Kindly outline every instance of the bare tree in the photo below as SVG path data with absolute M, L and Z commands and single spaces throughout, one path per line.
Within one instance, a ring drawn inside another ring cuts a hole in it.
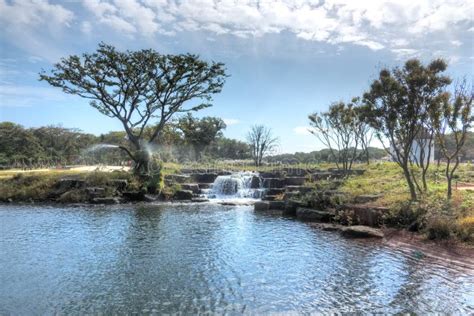
M 262 125 L 253 125 L 251 129 L 247 135 L 247 140 L 249 144 L 251 151 L 251 155 L 257 167 L 262 165 L 262 161 L 265 156 L 275 149 L 278 144 L 278 138 L 273 136 L 271 129 Z
M 324 145 L 328 147 L 335 161 L 337 168 L 346 172 L 350 171 L 354 162 L 357 157 L 357 151 L 360 139 L 357 129 L 356 114 L 352 104 L 345 104 L 344 102 L 332 103 L 327 112 L 320 113 L 316 113 L 309 115 L 310 125 L 313 128 L 309 131 L 316 136 Z
M 120 120 L 132 147 L 121 146 L 135 163 L 135 172 L 148 175 L 150 157 L 148 146 L 159 136 L 165 125 L 176 113 L 195 111 L 211 106 L 212 95 L 221 91 L 226 77 L 223 63 L 210 63 L 200 60 L 198 56 L 189 54 L 177 55 L 163 55 L 151 49 L 120 52 L 112 46 L 101 43 L 96 52 L 80 56 L 73 55 L 63 59 L 55 65 L 48 75 L 44 70 L 40 74 L 40 80 L 44 80 L 53 86 L 61 88 L 66 93 L 77 95 L 90 100 L 90 104 L 103 114 Z M 146 138 L 144 131 L 148 125 L 153 125 L 154 129 Z
M 472 111 L 472 104 L 474 97 L 474 93 L 472 85 L 470 91 L 467 86 L 466 79 L 456 86 L 452 97 L 447 93 L 439 98 L 439 102 L 432 107 L 431 112 L 431 116 L 434 128 L 440 149 L 440 153 L 446 160 L 445 174 L 448 186 L 447 191 L 447 197 L 449 200 L 452 196 L 452 180 L 460 162 L 460 153 L 465 143 L 467 135 L 474 121 L 474 117 Z M 446 141 L 450 136 L 453 140 L 453 148 L 449 148 Z

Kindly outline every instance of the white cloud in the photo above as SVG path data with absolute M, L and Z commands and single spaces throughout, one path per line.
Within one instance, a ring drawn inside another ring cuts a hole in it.
M 228 118 L 224 118 L 223 120 L 226 125 L 229 126 L 238 124 L 241 122 L 237 119 Z
M 298 135 L 312 135 L 310 131 L 311 129 L 311 127 L 307 126 L 298 126 L 294 128 L 293 127 L 293 132 Z
M 4 0 L 0 0 L 0 25 L 2 24 L 9 29 L 20 27 L 37 27 L 42 25 L 69 26 L 74 17 L 73 12 L 64 8 L 63 6 L 56 4 L 51 4 L 46 0 L 17 0 L 9 4 Z
M 420 38 L 434 32 L 450 31 L 451 36 L 456 36 L 457 32 L 466 32 L 472 25 L 472 17 L 474 13 L 474 2 L 467 0 L 452 0 L 448 2 L 441 0 L 404 0 L 396 1 L 390 0 L 368 1 L 338 0 L 307 0 L 295 1 L 285 0 L 263 1 L 258 2 L 249 0 L 238 1 L 192 0 L 183 1 L 173 0 L 83 0 L 84 6 L 98 18 L 98 23 L 105 24 L 119 32 L 134 33 L 147 36 L 156 33 L 173 35 L 177 32 L 200 30 L 216 34 L 230 34 L 244 38 L 261 36 L 265 34 L 287 31 L 304 40 L 323 42 L 336 45 L 351 44 L 367 47 L 372 50 L 389 49 L 414 49 Z

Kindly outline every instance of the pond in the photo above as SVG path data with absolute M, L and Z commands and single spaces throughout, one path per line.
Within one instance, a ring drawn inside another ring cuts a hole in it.
M 110 207 L 0 206 L 0 314 L 157 313 L 217 313 L 244 314 L 332 312 L 413 312 L 421 314 L 432 312 L 474 314 L 474 274 L 471 270 L 389 247 L 378 241 L 344 239 L 338 233 L 322 231 L 290 218 L 254 213 L 252 206 L 223 206 L 215 204 L 152 204 L 146 205 L 123 205 Z

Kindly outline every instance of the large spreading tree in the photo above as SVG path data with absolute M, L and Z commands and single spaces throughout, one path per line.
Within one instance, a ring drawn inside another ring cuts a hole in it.
M 85 53 L 81 57 L 74 55 L 61 59 L 50 72 L 42 71 L 39 80 L 44 80 L 53 86 L 60 88 L 66 93 L 76 95 L 90 100 L 90 105 L 105 115 L 119 120 L 127 135 L 130 145 L 121 147 L 135 163 L 135 172 L 142 174 L 149 174 L 150 158 L 149 144 L 159 137 L 166 123 L 177 113 L 196 111 L 211 106 L 212 95 L 221 92 L 226 76 L 224 65 L 220 63 L 203 61 L 196 55 L 188 54 L 174 55 L 162 54 L 150 48 L 136 51 L 119 51 L 113 46 L 101 43 L 95 53 Z M 145 133 L 146 126 L 154 126 L 152 133 Z

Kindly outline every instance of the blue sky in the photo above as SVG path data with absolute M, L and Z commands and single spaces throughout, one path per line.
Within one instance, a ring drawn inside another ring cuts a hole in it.
M 123 49 L 153 48 L 164 53 L 195 53 L 206 59 L 224 62 L 230 75 L 221 94 L 214 97 L 214 107 L 199 112 L 200 116 L 208 115 L 223 117 L 229 125 L 224 135 L 243 140 L 250 126 L 255 123 L 269 125 L 280 139 L 279 152 L 309 151 L 323 147 L 315 138 L 307 132 L 308 114 L 326 109 L 331 102 L 349 99 L 362 93 L 382 67 L 400 65 L 409 57 L 418 57 L 425 61 L 438 57 L 446 58 L 450 64 L 449 73 L 454 77 L 473 76 L 474 2 L 465 0 L 441 1 L 432 0 L 366 1 L 338 0 L 315 1 L 255 0 L 228 1 L 206 0 L 83 0 L 68 1 L 26 0 L 12 1 L 0 0 L 0 121 L 12 121 L 28 127 L 57 124 L 97 134 L 121 129 L 120 124 L 91 108 L 86 100 L 69 95 L 38 81 L 38 73 L 42 68 L 49 69 L 54 62 L 67 55 L 93 51 L 101 40 Z

